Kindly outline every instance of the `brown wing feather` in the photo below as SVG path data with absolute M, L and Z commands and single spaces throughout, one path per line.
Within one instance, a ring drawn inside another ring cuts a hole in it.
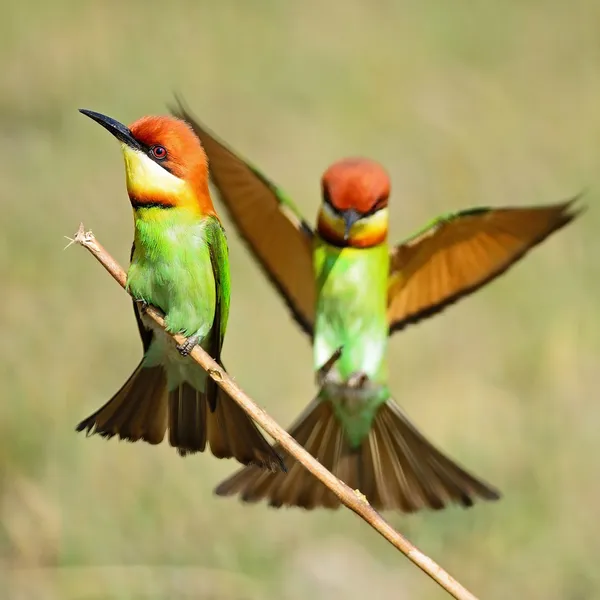
M 205 127 L 197 122 L 179 101 L 179 107 L 170 109 L 174 115 L 188 122 L 201 141 L 208 157 L 211 179 L 237 230 L 271 282 L 283 298 L 295 319 L 305 332 L 312 337 L 314 322 L 315 288 L 312 260 L 312 246 L 313 232 L 299 214 L 293 205 L 276 186 L 238 156 Z
M 573 209 L 575 198 L 569 201 L 553 205 L 539 207 L 468 210 L 437 221 L 433 226 L 392 250 L 388 296 L 388 322 L 392 333 L 439 312 L 449 305 L 478 289 L 502 274 L 533 248 L 553 233 L 572 221 L 582 211 Z

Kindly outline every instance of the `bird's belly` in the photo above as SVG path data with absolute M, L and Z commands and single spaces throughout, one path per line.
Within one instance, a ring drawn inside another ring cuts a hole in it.
M 210 332 L 215 315 L 216 299 L 215 283 L 208 248 L 203 245 L 194 248 L 194 255 L 182 248 L 178 252 L 167 257 L 158 256 L 152 259 L 141 257 L 131 264 L 128 275 L 128 286 L 133 296 L 164 311 L 167 330 L 172 333 L 180 333 L 186 336 L 198 335 L 201 341 Z M 190 256 L 195 256 L 190 260 L 186 260 Z
M 330 358 L 338 348 L 342 348 L 342 355 L 332 366 L 329 379 L 342 384 L 348 382 L 356 373 L 364 373 L 370 380 L 385 384 L 387 377 L 386 356 L 388 337 L 386 314 L 388 263 L 387 247 L 381 246 L 367 249 L 335 248 L 323 243 L 315 251 L 315 273 L 317 281 L 317 298 L 314 343 L 314 365 L 319 370 Z
M 338 348 L 342 349 L 341 357 L 332 366 L 329 379 L 344 385 L 352 376 L 362 373 L 374 380 L 386 380 L 387 330 L 382 334 L 380 328 L 366 327 L 362 330 L 354 323 L 349 327 L 336 327 L 335 323 L 329 321 L 321 327 L 320 335 L 315 336 L 313 352 L 316 368 L 321 368 L 331 357 Z
M 331 377 L 342 383 L 358 372 L 363 373 L 373 380 L 385 380 L 386 358 L 388 339 L 384 300 L 381 301 L 381 307 L 377 306 L 372 297 L 366 294 L 362 290 L 348 286 L 340 294 L 339 285 L 334 289 L 323 289 L 318 301 L 317 316 L 315 326 L 314 349 L 315 364 L 318 368 L 324 364 L 338 348 L 342 348 L 341 358 L 331 368 Z
M 128 275 L 128 286 L 133 296 L 148 303 L 164 312 L 166 328 L 171 333 L 179 333 L 187 337 L 197 334 L 199 343 L 204 349 L 212 329 L 216 306 L 216 289 L 208 247 L 203 243 L 194 243 L 191 248 L 181 244 L 181 239 L 177 249 L 150 257 L 146 255 L 134 256 Z M 154 332 L 154 338 L 144 358 L 145 366 L 162 365 L 166 370 L 169 389 L 174 389 L 185 380 L 201 391 L 205 388 L 206 374 L 191 358 L 181 356 L 172 339 L 148 317 L 142 315 L 143 324 Z

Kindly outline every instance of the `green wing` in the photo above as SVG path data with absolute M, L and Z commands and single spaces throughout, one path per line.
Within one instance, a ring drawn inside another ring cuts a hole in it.
M 230 274 L 227 239 L 223 227 L 216 217 L 208 217 L 205 231 L 208 244 L 213 274 L 215 282 L 215 312 L 211 334 L 212 338 L 208 350 L 209 354 L 222 366 L 221 353 L 228 321 L 230 302 Z M 219 389 L 216 382 L 208 376 L 206 392 L 208 402 L 212 411 L 216 408 Z
M 390 278 L 388 292 L 388 318 L 390 333 L 401 330 L 406 326 L 438 313 L 446 307 L 480 288 L 505 272 L 529 251 L 553 233 L 572 221 L 581 211 L 572 209 L 577 197 L 565 202 L 546 206 L 518 208 L 477 208 L 443 216 L 435 220 L 417 234 L 391 250 Z
M 229 315 L 230 301 L 230 276 L 228 246 L 224 229 L 216 217 L 209 217 L 205 231 L 208 242 L 212 268 L 215 282 L 215 291 L 216 295 L 215 310 L 212 332 L 213 338 L 210 345 L 210 353 L 217 362 L 221 363 L 221 352 Z
M 151 329 L 147 329 L 144 325 L 140 314 L 140 310 L 137 302 L 133 299 L 133 308 L 138 328 L 142 342 L 144 354 L 147 352 L 153 340 L 154 335 Z M 130 257 L 130 264 L 132 260 L 135 250 L 135 243 L 134 243 L 131 250 Z
M 313 335 L 316 292 L 312 259 L 313 232 L 287 196 L 255 168 L 238 156 L 205 127 L 195 120 L 179 101 L 179 107 L 170 109 L 174 115 L 188 122 L 200 139 L 208 157 L 211 179 L 238 232 L 272 284 L 283 298 L 296 321 L 309 336 Z

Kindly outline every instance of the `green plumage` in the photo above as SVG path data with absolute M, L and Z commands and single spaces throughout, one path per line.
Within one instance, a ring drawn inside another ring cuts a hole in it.
M 378 233 L 372 240 L 385 238 L 387 226 L 387 201 L 390 185 L 384 170 L 371 160 L 354 158 L 340 161 L 326 170 L 321 182 L 323 197 L 318 230 L 314 232 L 285 193 L 180 107 L 174 112 L 189 122 L 203 143 L 209 159 L 212 180 L 234 224 L 271 283 L 282 296 L 298 324 L 312 338 L 318 394 L 287 431 L 326 468 L 352 488 L 361 490 L 373 507 L 411 512 L 427 506 L 438 510 L 452 501 L 469 507 L 476 498 L 497 499 L 498 491 L 471 475 L 433 446 L 412 424 L 391 397 L 388 385 L 387 344 L 396 323 L 423 318 L 447 303 L 474 280 L 461 278 L 462 269 L 447 273 L 454 263 L 444 255 L 455 240 L 447 238 L 438 246 L 439 234 L 426 249 L 400 246 L 391 251 L 386 242 L 370 245 L 366 240 L 352 239 L 352 226 Z M 306 471 L 302 465 L 287 456 L 288 474 L 262 472 L 248 466 L 225 480 L 215 489 L 218 495 L 238 494 L 247 503 L 266 498 L 271 506 L 338 507 L 339 499 Z M 501 263 L 504 255 L 483 266 L 486 271 Z M 412 266 L 427 270 L 424 276 L 410 270 Z M 464 260 L 463 264 L 478 266 L 478 261 Z M 413 289 L 405 287 L 412 274 Z M 480 257 L 478 240 L 473 254 Z M 492 241 L 493 250 L 504 247 Z
M 212 453 L 219 458 L 236 458 L 239 462 L 277 470 L 285 469 L 281 459 L 268 444 L 252 420 L 241 408 L 188 354 L 198 343 L 222 368 L 221 351 L 229 314 L 230 285 L 227 241 L 224 231 L 213 209 L 207 183 L 208 172 L 206 157 L 199 139 L 183 121 L 170 117 L 150 116 L 140 118 L 129 127 L 101 113 L 82 109 L 82 113 L 97 122 L 119 140 L 124 158 L 128 193 L 134 212 L 135 234 L 126 286 L 133 297 L 135 314 L 144 350 L 142 361 L 116 394 L 102 407 L 78 424 L 77 430 L 110 438 L 114 436 L 133 442 L 143 440 L 151 444 L 160 444 L 168 430 L 170 443 L 182 455 L 204 451 L 208 444 Z M 187 337 L 186 342 L 176 346 L 169 335 L 145 314 L 140 301 L 164 312 L 166 331 Z
M 221 341 L 226 329 L 229 307 L 230 282 L 227 264 L 227 247 L 223 229 L 214 217 L 205 217 L 199 220 L 197 215 L 184 209 L 147 208 L 136 210 L 134 250 L 127 278 L 127 286 L 134 296 L 165 311 L 167 328 L 170 332 L 181 333 L 186 336 L 197 335 L 204 338 L 212 328 L 218 294 L 221 308 L 219 329 Z M 211 258 L 214 254 L 216 258 L 214 266 Z
M 335 247 L 316 237 L 314 255 L 314 264 L 317 287 L 317 297 L 314 348 L 315 370 L 319 369 L 331 356 L 338 347 L 343 346 L 343 353 L 331 370 L 337 372 L 341 382 L 358 372 L 366 374 L 371 380 L 384 385 L 387 379 L 387 362 L 388 328 L 386 316 L 386 306 L 389 263 L 389 256 L 387 244 L 361 249 L 349 247 Z
M 368 435 L 379 406 L 389 398 L 387 365 L 388 325 L 386 315 L 386 306 L 389 263 L 389 252 L 387 244 L 361 249 L 332 246 L 316 236 L 314 252 L 314 265 L 317 288 L 317 303 L 313 346 L 315 371 L 320 370 L 338 348 L 342 347 L 342 354 L 332 367 L 319 394 L 319 399 L 333 403 L 336 416 L 343 425 L 351 447 L 358 447 Z M 363 375 L 368 378 L 368 385 L 352 391 L 347 386 L 348 381 Z
M 197 335 L 201 346 L 218 361 L 228 319 L 230 286 L 225 233 L 216 218 L 209 216 L 199 219 L 197 215 L 183 208 L 154 208 L 137 209 L 135 217 L 134 250 L 126 284 L 135 297 L 161 309 L 164 313 L 168 331 L 188 336 Z M 206 373 L 196 365 L 180 355 L 171 342 L 161 335 L 156 335 L 144 356 L 144 366 L 164 365 L 166 371 L 168 390 L 174 389 L 186 379 L 201 391 L 205 391 Z

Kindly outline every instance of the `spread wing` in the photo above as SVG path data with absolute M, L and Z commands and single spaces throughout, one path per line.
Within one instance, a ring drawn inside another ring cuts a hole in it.
M 483 286 L 505 272 L 531 249 L 575 218 L 581 211 L 572 207 L 577 198 L 565 202 L 547 206 L 518 208 L 476 208 L 440 217 L 416 235 L 391 250 L 390 280 L 388 291 L 388 318 L 390 333 L 401 330 L 406 326 L 438 313 L 446 307 Z
M 296 321 L 307 334 L 312 337 L 314 324 L 315 298 L 315 284 L 312 259 L 313 232 L 284 193 L 252 166 L 238 156 L 206 128 L 195 120 L 179 101 L 179 107 L 171 109 L 174 115 L 188 122 L 201 141 L 208 157 L 211 179 L 238 232 L 272 284 L 283 298 Z

